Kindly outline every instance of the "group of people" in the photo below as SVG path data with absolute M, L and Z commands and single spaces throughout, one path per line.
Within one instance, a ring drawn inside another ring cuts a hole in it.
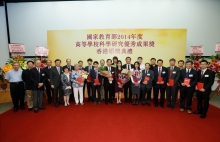
M 162 59 L 151 58 L 149 63 L 142 64 L 143 57 L 138 57 L 136 61 L 132 65 L 130 57 L 126 57 L 124 65 L 115 55 L 112 59 L 107 59 L 105 64 L 105 60 L 93 61 L 90 57 L 87 61 L 88 65 L 84 68 L 81 60 L 73 66 L 71 64 L 71 58 L 66 60 L 67 65 L 61 67 L 61 59 L 55 59 L 55 66 L 51 66 L 51 60 L 47 60 L 47 67 L 43 68 L 40 68 L 41 62 L 40 60 L 32 61 L 27 61 L 28 69 L 23 71 L 19 69 L 19 62 L 13 62 L 13 69 L 8 72 L 5 77 L 10 83 L 10 91 L 14 106 L 14 112 L 17 112 L 19 108 L 23 110 L 25 109 L 24 102 L 24 96 L 27 95 L 27 105 L 30 112 L 33 108 L 35 113 L 46 108 L 43 105 L 43 92 L 46 87 L 46 91 L 48 104 L 54 103 L 55 107 L 59 107 L 60 104 L 67 106 L 75 99 L 75 105 L 84 105 L 85 91 L 85 87 L 87 87 L 88 102 L 93 101 L 94 105 L 101 104 L 103 98 L 106 105 L 113 104 L 115 97 L 117 105 L 122 104 L 121 99 L 123 92 L 124 96 L 124 103 L 131 103 L 134 105 L 138 105 L 140 100 L 143 106 L 146 105 L 151 106 L 151 93 L 153 90 L 154 102 L 154 106 L 164 108 L 165 98 L 165 94 L 166 92 L 167 107 L 173 109 L 177 101 L 177 94 L 180 89 L 180 112 L 187 110 L 187 113 L 200 114 L 200 118 L 205 118 L 209 107 L 209 96 L 211 93 L 211 87 L 214 83 L 215 73 L 208 69 L 208 63 L 205 59 L 200 62 L 200 70 L 193 70 L 193 61 L 188 61 L 184 62 L 183 60 L 178 61 L 178 67 L 174 65 L 177 63 L 173 58 L 169 60 L 170 67 L 164 67 Z M 121 86 L 118 78 L 124 68 L 128 70 L 132 73 L 130 80 L 122 85 Z M 197 110 L 192 113 L 192 99 L 195 91 L 197 95 Z M 100 68 L 104 71 L 108 71 L 113 76 L 107 77 L 102 75 L 99 70 Z M 141 79 L 137 81 L 132 74 L 138 71 L 141 73 Z M 197 82 L 204 84 L 202 88 L 197 88 Z M 87 78 L 83 77 L 83 73 L 89 76 Z M 189 83 L 185 83 L 186 79 L 188 79 Z M 160 94 L 160 100 L 158 100 L 158 94 Z

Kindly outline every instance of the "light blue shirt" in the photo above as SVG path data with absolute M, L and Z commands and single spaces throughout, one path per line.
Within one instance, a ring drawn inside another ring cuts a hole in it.
M 73 70 L 71 75 L 72 87 L 75 88 L 83 87 L 84 84 L 80 85 L 75 82 L 77 82 L 77 78 L 81 76 L 79 75 L 81 71 L 80 70 L 77 72 L 74 70 Z
M 23 81 L 22 78 L 22 70 L 20 69 L 17 70 L 19 71 L 16 71 L 13 69 L 11 70 L 6 74 L 5 79 L 6 79 L 10 82 L 19 82 Z

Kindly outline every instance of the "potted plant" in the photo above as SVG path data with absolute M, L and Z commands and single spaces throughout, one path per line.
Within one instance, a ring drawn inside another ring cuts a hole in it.
M 0 76 L 1 86 L 0 86 L 2 90 L 6 90 L 7 86 L 7 84 L 5 80 L 5 74 L 3 70 L 2 69 L 1 67 L 0 70 Z

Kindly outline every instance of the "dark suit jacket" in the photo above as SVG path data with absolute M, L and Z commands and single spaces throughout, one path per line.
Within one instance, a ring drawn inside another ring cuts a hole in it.
M 154 71 L 154 68 L 158 66 L 157 65 L 153 66 L 154 65 L 150 65 L 150 70 Z
M 110 85 L 109 81 L 107 77 L 104 77 L 104 86 L 106 86 Z M 113 67 L 111 67 L 111 74 L 114 74 L 115 68 Z M 108 67 L 105 67 L 105 70 L 108 71 Z M 112 84 L 114 84 L 114 80 L 115 81 L 113 78 Z
M 63 69 L 65 67 L 67 67 L 69 71 L 70 71 L 74 70 L 74 66 L 71 65 L 69 69 L 66 64 L 64 67 L 63 65 Z M 71 68 L 71 69 L 70 70 L 70 68 Z
M 94 80 L 96 77 L 96 73 L 94 69 L 90 71 L 90 74 L 92 85 L 94 85 Z M 98 71 L 98 77 L 100 85 L 102 84 L 102 77 Z
M 158 74 L 158 66 L 154 68 L 154 86 L 158 88 L 161 86 L 163 87 L 161 88 L 166 88 L 167 84 L 166 86 L 168 79 L 168 73 L 167 68 L 166 68 L 162 66 L 161 77 L 163 78 L 164 84 L 157 84 Z
M 174 86 L 177 86 L 178 84 L 180 73 L 180 69 L 177 67 L 175 65 L 172 73 L 171 78 L 172 79 L 174 80 Z M 168 72 L 168 78 L 169 80 L 170 71 L 170 67 L 167 68 Z
M 45 74 L 44 70 L 40 68 L 40 76 L 38 70 L 36 68 L 32 68 L 34 69 L 31 69 L 30 78 L 32 82 L 32 90 L 36 90 L 41 89 L 39 90 L 44 90 L 44 86 L 43 84 L 42 87 L 38 88 L 38 84 L 41 83 L 43 83 L 44 84 L 45 80 Z
M 86 66 L 84 71 L 88 72 L 89 74 L 90 72 L 90 71 L 94 69 L 94 66 L 91 67 L 93 68 L 89 71 L 89 66 Z
M 32 82 L 30 78 L 30 76 L 31 70 L 27 69 L 23 71 L 22 74 L 22 79 L 25 83 L 25 89 L 28 90 L 32 90 Z
M 125 64 L 121 67 L 124 69 L 127 69 L 127 64 Z M 134 65 L 132 64 L 130 64 L 130 69 L 134 69 Z
M 207 69 L 203 75 L 203 77 L 201 77 L 201 71 L 200 69 L 197 73 L 198 79 L 197 81 L 203 83 L 204 83 L 204 88 L 206 93 L 207 91 L 210 92 L 211 90 L 211 88 L 214 82 L 215 77 L 215 73 L 212 71 L 208 69 Z
M 45 73 L 45 79 L 46 77 L 45 82 L 48 82 L 48 79 L 50 79 L 50 71 L 52 67 L 52 65 L 50 69 L 48 69 L 48 67 L 43 68 Z
M 86 69 L 83 67 L 80 69 L 79 67 L 79 70 L 84 70 Z
M 58 72 L 56 66 L 55 66 L 51 68 L 50 71 L 50 84 L 53 85 L 55 86 L 53 87 L 59 87 L 61 84 L 61 74 L 63 73 L 63 69 L 64 68 L 60 67 L 60 75 Z
M 142 76 L 141 85 L 142 87 L 146 86 L 148 88 L 152 88 L 152 86 L 154 78 L 154 72 L 152 70 L 148 70 L 148 74 L 147 71 L 145 74 L 145 70 L 142 70 Z M 150 79 L 146 85 L 144 84 L 143 83 L 145 79 L 146 76 L 147 78 L 147 75 Z
M 198 75 L 197 77 L 197 71 L 193 69 L 191 69 L 189 75 L 189 77 L 188 77 L 190 80 L 190 86 L 194 88 L 196 86 L 198 78 L 197 80 Z M 182 69 L 181 71 L 180 69 L 180 73 L 179 84 L 181 85 L 184 81 L 184 80 L 186 77 L 186 69 Z
M 62 89 L 65 90 L 67 86 L 71 86 L 69 87 L 73 86 L 71 84 L 71 74 L 69 74 L 69 82 L 67 76 L 65 74 L 61 74 L 61 75 Z

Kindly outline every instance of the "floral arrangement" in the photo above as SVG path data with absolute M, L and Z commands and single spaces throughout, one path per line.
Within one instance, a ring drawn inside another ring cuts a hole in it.
M 2 68 L 0 68 L 0 81 L 3 83 L 5 83 L 5 74 Z
M 103 67 L 99 66 L 98 69 L 99 73 L 101 71 L 107 71 L 105 70 L 106 66 Z
M 125 69 L 123 69 L 119 75 L 118 73 L 118 78 L 117 82 L 119 82 L 119 83 L 118 87 L 121 88 L 122 88 L 125 83 L 129 81 L 131 76 L 131 72 L 129 70 Z
M 27 62 L 25 58 L 23 56 L 19 55 L 13 55 L 12 57 L 8 59 L 7 63 L 11 65 L 12 66 L 14 62 L 18 62 L 20 66 L 20 69 L 24 70 L 27 69 Z M 9 65 L 5 64 L 8 66 L 5 66 L 10 68 Z M 5 67 L 4 65 L 3 69 Z
M 14 68 L 12 66 L 12 65 L 8 63 L 6 63 L 3 67 L 2 69 L 6 75 L 8 72 L 9 71 Z
M 132 73 L 132 77 L 134 82 L 136 83 L 142 79 L 142 72 L 138 70 L 134 70 Z M 136 86 L 140 86 L 140 83 L 136 84 L 134 85 Z
M 82 78 L 87 79 L 88 75 L 88 73 L 82 70 L 80 73 L 80 76 L 82 76 Z
M 36 60 L 40 60 L 41 62 L 41 68 L 43 68 L 47 67 L 47 63 L 46 65 L 47 61 L 47 59 L 40 57 L 42 58 L 36 57 L 32 60 L 35 62 Z
M 14 62 L 18 62 L 20 67 L 20 69 L 24 70 L 27 69 L 27 63 L 26 59 L 22 56 L 18 55 L 13 55 L 12 57 L 8 59 L 7 63 L 3 66 L 2 70 L 4 71 L 4 74 L 7 74 L 9 70 L 10 71 L 12 68 L 13 70 L 13 64 Z

